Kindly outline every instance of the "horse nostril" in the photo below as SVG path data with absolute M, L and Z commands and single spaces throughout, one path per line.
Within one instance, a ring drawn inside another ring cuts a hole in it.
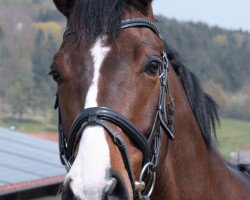
M 116 178 L 112 178 L 109 185 L 105 187 L 104 192 L 107 196 L 111 196 L 112 194 L 115 190 L 118 184 L 118 182 Z
M 106 200 L 121 200 L 119 199 L 127 200 L 129 199 L 129 195 L 127 191 L 127 189 L 125 183 L 120 175 L 115 173 L 112 177 L 114 177 L 111 180 L 109 185 L 104 188 L 103 193 L 103 199 Z

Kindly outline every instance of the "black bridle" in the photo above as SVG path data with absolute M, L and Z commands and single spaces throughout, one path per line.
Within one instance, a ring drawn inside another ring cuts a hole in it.
M 61 122 L 61 118 L 58 93 L 55 104 L 55 109 L 58 109 L 59 117 L 58 121 L 60 158 L 62 163 L 66 168 L 67 171 L 69 171 L 73 162 L 72 158 L 83 131 L 86 127 L 95 125 L 102 126 L 113 139 L 114 144 L 116 144 L 119 149 L 126 169 L 130 180 L 134 195 L 134 198 L 145 199 L 149 199 L 155 184 L 155 175 L 157 167 L 159 163 L 161 153 L 162 137 L 164 131 L 172 141 L 174 138 L 172 127 L 173 123 L 174 107 L 174 102 L 170 95 L 170 100 L 169 104 L 166 104 L 166 95 L 168 88 L 168 77 L 169 63 L 165 50 L 162 54 L 162 64 L 160 68 L 160 92 L 159 101 L 153 125 L 152 126 L 151 133 L 147 139 L 142 132 L 130 121 L 122 115 L 109 108 L 101 107 L 88 108 L 79 113 L 72 125 L 69 134 L 68 141 L 65 137 Z M 141 151 L 143 154 L 143 167 L 138 181 L 135 181 L 134 174 L 131 165 L 127 146 L 124 140 L 107 122 L 111 123 L 120 128 L 133 142 Z M 120 28 L 123 29 L 134 27 L 142 27 L 151 29 L 162 41 L 162 38 L 158 30 L 152 21 L 142 18 L 135 18 L 131 19 L 123 20 Z M 72 30 L 68 27 L 64 34 L 64 38 L 71 34 Z M 147 180 L 145 185 L 144 179 Z

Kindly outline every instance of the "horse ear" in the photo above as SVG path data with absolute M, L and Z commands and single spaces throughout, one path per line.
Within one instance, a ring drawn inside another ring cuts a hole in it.
M 77 0 L 53 0 L 55 5 L 60 12 L 68 18 L 69 18 L 70 15 L 72 11 L 74 5 Z

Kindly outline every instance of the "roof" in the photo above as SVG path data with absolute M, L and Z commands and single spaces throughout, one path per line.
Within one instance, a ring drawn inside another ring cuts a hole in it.
M 27 134 L 22 133 L 3 128 L 0 128 L 0 196 L 4 194 L 23 190 L 35 187 L 48 185 L 62 182 L 65 174 L 65 169 L 61 164 L 59 158 L 58 146 L 57 142 L 55 142 L 39 138 L 34 137 Z

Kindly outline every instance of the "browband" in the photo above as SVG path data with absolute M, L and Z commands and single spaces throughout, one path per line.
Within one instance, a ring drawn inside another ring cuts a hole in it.
M 163 40 L 161 35 L 158 29 L 155 24 L 151 21 L 147 19 L 143 18 L 132 18 L 134 19 L 130 19 L 122 20 L 121 30 L 122 29 L 124 29 L 134 27 L 140 27 L 144 28 L 142 27 L 150 28 L 153 32 L 157 34 L 160 39 Z
M 143 18 L 132 18 L 134 19 L 130 19 L 122 20 L 121 25 L 121 29 L 124 29 L 134 27 L 145 27 L 150 28 L 153 32 L 157 34 L 160 39 L 163 40 L 163 39 L 155 23 L 147 19 Z M 63 39 L 64 39 L 68 36 L 74 32 L 70 26 L 67 26 L 65 32 L 64 30 Z

